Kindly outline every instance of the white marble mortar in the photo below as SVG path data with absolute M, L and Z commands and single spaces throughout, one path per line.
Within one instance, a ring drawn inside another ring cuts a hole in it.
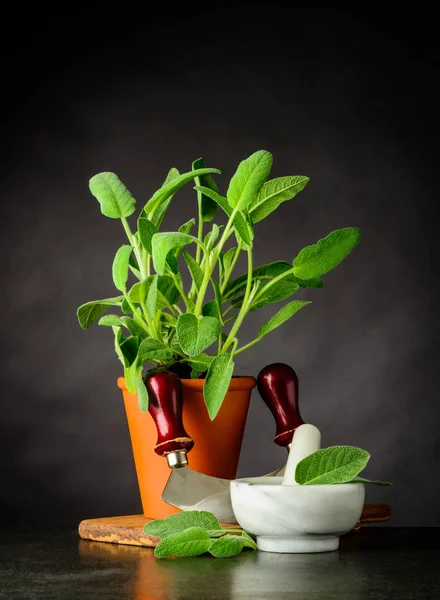
M 281 485 L 283 477 L 255 478 L 238 479 L 231 482 L 231 498 L 234 514 L 240 526 L 257 537 L 257 545 L 259 550 L 284 553 L 305 553 L 331 551 L 339 548 L 339 536 L 350 531 L 360 518 L 364 504 L 365 488 L 364 484 L 356 483 L 329 485 Z

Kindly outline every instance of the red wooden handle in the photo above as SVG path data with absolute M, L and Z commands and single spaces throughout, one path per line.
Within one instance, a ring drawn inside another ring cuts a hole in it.
M 182 451 L 186 452 L 190 451 L 194 444 L 193 440 L 185 431 L 182 420 L 182 404 L 181 381 L 175 374 L 165 370 L 154 372 L 147 376 L 144 381 L 149 395 L 149 411 L 155 423 L 158 434 L 157 442 L 154 449 L 157 454 L 161 456 L 165 456 L 171 453 Z
M 288 446 L 292 441 L 295 429 L 299 426 L 304 423 L 299 411 L 298 400 L 298 379 L 296 374 L 293 369 L 289 365 L 281 363 L 275 363 L 267 366 L 260 371 L 257 380 L 257 385 L 259 393 L 266 404 L 273 414 L 276 424 L 276 435 L 274 439 L 275 443 L 281 446 Z

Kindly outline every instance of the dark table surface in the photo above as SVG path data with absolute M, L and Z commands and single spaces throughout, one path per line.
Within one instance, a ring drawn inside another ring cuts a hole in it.
M 439 528 L 398 528 L 370 526 L 342 538 L 340 551 L 318 554 L 278 554 L 248 551 L 230 559 L 216 559 L 208 556 L 176 559 L 155 559 L 152 549 L 81 540 L 75 531 L 63 531 L 5 534 L 0 537 L 0 598 L 4 599 L 121 600 L 127 599 L 146 600 L 250 599 L 269 598 L 275 600 L 292 599 L 361 600 L 415 599 L 440 600 L 440 552 L 437 540 Z

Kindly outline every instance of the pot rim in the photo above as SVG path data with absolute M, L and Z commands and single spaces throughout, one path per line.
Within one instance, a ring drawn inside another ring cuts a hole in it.
M 256 379 L 251 376 L 245 376 L 243 377 L 236 377 L 232 378 L 229 386 L 228 391 L 251 390 L 256 386 Z M 184 388 L 198 390 L 202 391 L 205 379 L 181 379 L 182 385 Z M 117 380 L 117 386 L 122 390 L 127 390 L 125 383 L 125 378 L 121 376 Z

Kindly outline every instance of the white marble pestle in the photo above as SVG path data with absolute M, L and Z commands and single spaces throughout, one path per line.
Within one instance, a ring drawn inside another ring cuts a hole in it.
M 319 430 L 316 426 L 309 424 L 302 424 L 296 430 L 292 442 L 282 481 L 282 485 L 298 485 L 295 480 L 295 471 L 299 462 L 320 448 L 321 440 L 321 434 Z

